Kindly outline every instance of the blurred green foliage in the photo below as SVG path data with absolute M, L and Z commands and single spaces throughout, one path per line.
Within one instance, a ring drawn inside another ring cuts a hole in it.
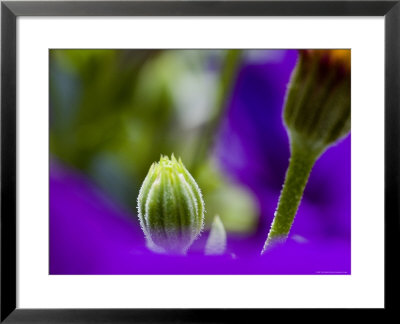
M 258 213 L 254 197 L 245 189 L 234 183 L 219 170 L 217 162 L 210 156 L 198 157 L 197 152 L 205 130 L 212 122 L 218 108 L 218 91 L 222 79 L 221 75 L 227 50 L 81 50 L 63 49 L 50 51 L 50 154 L 66 164 L 83 172 L 116 201 L 135 214 L 136 210 L 136 198 L 141 184 L 152 162 L 159 160 L 161 154 L 180 156 L 197 181 L 204 195 L 207 213 L 206 226 L 210 224 L 215 214 L 219 214 L 228 232 L 251 233 L 257 225 Z

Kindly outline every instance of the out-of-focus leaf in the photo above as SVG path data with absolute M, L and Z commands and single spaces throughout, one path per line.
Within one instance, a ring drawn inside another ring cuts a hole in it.
M 224 177 L 212 160 L 202 166 L 196 178 L 200 187 L 204 192 L 204 197 L 206 208 L 206 227 L 209 227 L 212 221 L 212 215 L 218 214 L 224 224 L 225 228 L 228 232 L 235 232 L 245 234 L 250 234 L 255 230 L 258 223 L 258 213 L 256 199 L 251 192 L 229 180 L 228 178 Z

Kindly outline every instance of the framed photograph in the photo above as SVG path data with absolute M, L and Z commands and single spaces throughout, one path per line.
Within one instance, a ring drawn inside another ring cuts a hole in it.
M 78 323 L 95 322 L 233 322 L 251 312 L 263 316 L 271 309 L 394 309 L 393 292 L 399 287 L 394 265 L 399 241 L 399 70 L 400 5 L 398 1 L 87 1 L 3 1 L 1 7 L 1 162 L 1 320 L 7 323 L 32 322 Z

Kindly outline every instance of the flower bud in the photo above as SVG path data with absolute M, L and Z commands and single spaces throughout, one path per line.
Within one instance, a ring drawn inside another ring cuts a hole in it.
M 350 89 L 351 85 L 350 70 L 350 50 L 300 50 L 298 61 L 289 86 L 283 117 L 290 138 L 291 154 L 289 165 L 273 221 L 261 254 L 274 247 L 285 242 L 289 234 L 311 171 L 317 159 L 328 147 L 350 132 Z
M 204 204 L 200 189 L 195 181 L 185 167 L 180 158 L 178 162 L 173 154 L 170 160 L 167 156 L 162 156 L 159 163 L 153 163 L 141 187 L 138 198 L 138 211 L 140 223 L 147 240 L 148 247 L 154 251 L 175 254 L 185 254 L 188 249 L 200 233 L 203 227 L 204 215 Z
M 351 84 L 350 71 L 350 50 L 299 50 L 299 58 L 290 83 L 284 111 L 284 121 L 290 133 L 291 140 L 297 144 L 319 155 L 329 146 L 350 132 L 350 88 Z

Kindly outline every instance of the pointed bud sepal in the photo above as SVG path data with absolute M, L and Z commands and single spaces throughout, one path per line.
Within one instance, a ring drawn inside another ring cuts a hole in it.
M 225 253 L 227 244 L 227 235 L 223 224 L 219 216 L 217 214 L 214 218 L 208 238 L 205 247 L 205 255 L 222 255 Z
M 153 163 L 141 187 L 138 198 L 138 211 L 140 223 L 146 238 L 148 247 L 156 252 L 175 254 L 185 254 L 193 242 L 199 235 L 203 228 L 204 216 L 204 204 L 201 192 L 197 184 L 185 167 L 180 159 L 178 160 L 172 155 L 170 160 L 167 156 L 162 156 L 159 163 Z

